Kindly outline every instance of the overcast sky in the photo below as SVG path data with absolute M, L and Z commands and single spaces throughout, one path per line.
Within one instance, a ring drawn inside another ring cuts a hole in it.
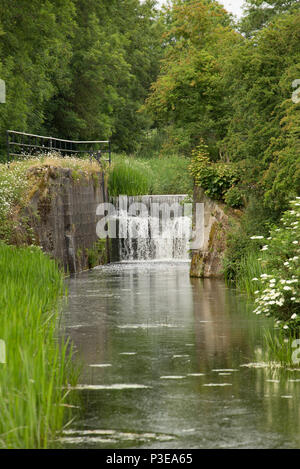
M 244 0 L 218 0 L 219 2 L 223 4 L 226 10 L 235 15 L 238 17 L 241 17 L 242 11 L 242 5 L 244 4 Z M 167 2 L 165 1 L 167 0 L 158 0 L 158 1 L 161 5 Z

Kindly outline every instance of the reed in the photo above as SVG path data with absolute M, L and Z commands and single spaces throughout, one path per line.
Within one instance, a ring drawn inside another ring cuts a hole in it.
M 254 278 L 258 278 L 266 271 L 263 267 L 263 261 L 258 259 L 261 253 L 255 250 L 249 250 L 244 257 L 241 258 L 237 277 L 236 282 L 237 287 L 241 290 L 246 292 L 249 296 L 253 296 L 255 291 L 257 290 L 257 285 L 255 281 L 253 281 Z
M 294 368 L 298 368 L 299 366 L 300 351 L 299 346 L 299 340 L 295 334 L 291 333 L 289 334 L 285 333 L 281 330 L 276 330 L 276 329 L 272 331 L 266 330 L 264 334 L 264 343 L 268 361 L 270 362 L 279 363 L 284 367 L 289 366 Z
M 109 194 L 112 196 L 125 195 L 164 194 L 177 194 L 192 193 L 193 181 L 189 174 L 187 169 L 189 162 L 187 158 L 177 155 L 173 155 L 162 157 L 157 157 L 139 158 L 135 156 L 117 155 L 113 153 L 112 160 L 112 166 L 109 172 L 108 184 L 109 188 Z
M 108 187 L 110 196 L 126 195 L 131 196 L 150 193 L 152 176 L 151 171 L 147 163 L 137 160 L 134 158 L 130 158 L 124 155 L 113 155 L 113 161 L 111 169 L 109 170 Z
M 61 343 L 57 336 L 58 309 L 59 299 L 63 292 L 63 276 L 57 265 L 38 248 L 17 248 L 0 243 L 0 337 L 6 344 L 6 363 L 0 363 L 0 448 L 47 448 L 63 426 L 66 418 L 67 383 L 75 384 L 76 377 L 72 370 L 70 350 L 67 343 Z

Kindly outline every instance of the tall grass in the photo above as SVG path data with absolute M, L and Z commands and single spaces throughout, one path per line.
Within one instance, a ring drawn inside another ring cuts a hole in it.
M 283 366 L 290 366 L 294 368 L 299 367 L 298 359 L 299 353 L 299 344 L 294 342 L 297 338 L 295 334 L 290 333 L 290 335 L 285 334 L 281 331 L 274 330 L 273 332 L 266 330 L 264 334 L 264 343 L 268 361 L 272 362 L 279 363 Z
M 60 345 L 56 335 L 58 300 L 63 291 L 63 276 L 53 261 L 36 248 L 17 248 L 0 244 L 0 338 L 6 343 L 6 364 L 0 364 L 0 448 L 46 448 L 58 430 L 62 428 L 65 419 L 67 391 L 63 388 L 67 385 L 68 377 L 73 383 L 75 379 L 71 371 L 70 355 L 67 344 Z
M 149 166 L 144 162 L 122 155 L 114 155 L 112 161 L 112 166 L 109 172 L 108 184 L 108 188 L 110 196 L 127 195 L 135 195 L 148 194 L 151 187 L 151 181 L 152 175 Z
M 193 181 L 188 169 L 190 162 L 189 158 L 178 155 L 171 155 L 158 158 L 152 158 L 147 161 L 151 169 L 153 177 L 152 176 L 151 194 L 191 194 L 193 189 Z
M 266 273 L 265 267 L 263 269 L 263 264 L 262 257 L 259 258 L 259 254 L 263 254 L 255 250 L 249 250 L 244 257 L 242 257 L 240 261 L 238 274 L 236 280 L 236 286 L 241 290 L 246 292 L 249 296 L 253 296 L 255 291 L 257 290 L 257 286 L 253 278 L 259 278 L 261 274 Z
M 119 155 L 112 155 L 112 166 L 109 171 L 108 186 L 110 196 L 127 195 L 160 194 L 176 194 L 191 193 L 193 185 L 192 180 L 188 172 L 189 159 L 176 155 L 171 155 L 167 157 L 161 157 L 139 158 L 133 156 Z

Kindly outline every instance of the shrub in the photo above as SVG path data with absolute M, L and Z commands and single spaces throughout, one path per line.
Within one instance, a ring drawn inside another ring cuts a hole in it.
M 264 313 L 268 316 L 274 316 L 277 320 L 277 325 L 284 330 L 288 331 L 292 331 L 299 328 L 300 324 L 300 287 L 299 283 L 300 273 L 300 265 L 299 261 L 300 253 L 300 197 L 291 202 L 291 210 L 285 211 L 281 220 L 282 224 L 279 228 L 273 228 L 262 249 L 263 253 L 263 262 L 264 272 L 257 278 L 252 279 L 257 286 L 256 291 L 256 306 L 255 313 L 260 314 Z M 252 236 L 253 240 L 258 236 Z
M 203 189 L 207 196 L 213 199 L 224 201 L 224 198 L 227 191 L 239 181 L 238 170 L 234 164 L 230 163 L 219 162 L 215 163 L 210 160 L 207 148 L 203 141 L 192 152 L 192 160 L 189 166 L 189 170 L 194 179 L 195 184 Z
M 243 196 L 241 190 L 236 186 L 232 186 L 225 194 L 224 199 L 227 206 L 234 208 L 239 208 L 243 206 Z

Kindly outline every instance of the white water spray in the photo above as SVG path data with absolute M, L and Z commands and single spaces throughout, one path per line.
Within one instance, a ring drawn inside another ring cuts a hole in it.
M 191 217 L 186 215 L 184 212 L 183 200 L 187 197 L 184 195 L 162 195 L 150 196 L 147 195 L 130 197 L 121 196 L 114 201 L 117 212 L 116 216 L 119 224 L 118 252 L 120 261 L 147 260 L 171 260 L 169 259 L 185 260 L 189 260 L 189 244 L 192 228 L 192 224 Z

